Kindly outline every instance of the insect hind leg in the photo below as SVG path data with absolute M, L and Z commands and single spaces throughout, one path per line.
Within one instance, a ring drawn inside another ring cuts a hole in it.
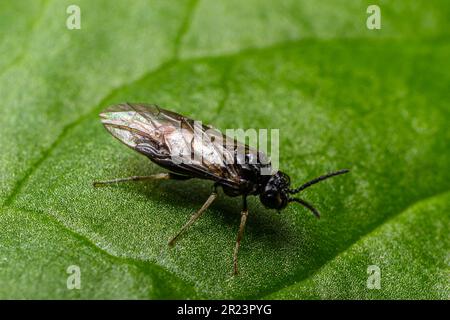
M 159 173 L 154 175 L 146 176 L 133 176 L 129 177 L 112 179 L 113 180 L 97 181 L 93 182 L 93 186 L 95 187 L 99 187 L 111 184 L 119 183 L 124 182 L 134 181 L 155 180 L 170 180 L 168 179 L 185 180 L 189 179 L 192 177 L 171 173 Z
M 169 240 L 168 245 L 172 247 L 173 246 L 174 246 L 176 242 L 180 235 L 186 231 L 195 221 L 199 219 L 204 212 L 214 201 L 217 197 L 218 196 L 217 189 L 217 185 L 214 185 L 214 188 L 212 192 L 201 208 L 196 212 L 192 215 L 188 222 L 182 227 L 176 235 Z
M 241 219 L 239 229 L 237 236 L 236 241 L 233 257 L 233 275 L 237 275 L 238 273 L 238 254 L 240 246 L 240 243 L 242 239 L 244 232 L 247 219 L 248 215 L 248 209 L 246 196 L 243 196 L 243 208 L 241 214 Z

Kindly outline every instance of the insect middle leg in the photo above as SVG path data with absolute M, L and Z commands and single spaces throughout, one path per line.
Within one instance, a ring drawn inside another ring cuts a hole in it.
M 247 200 L 245 194 L 243 197 L 243 208 L 241 214 L 241 218 L 239 230 L 237 236 L 234 252 L 233 259 L 233 265 L 234 269 L 233 274 L 236 275 L 238 274 L 238 255 L 240 244 L 241 241 L 243 236 L 247 218 L 248 216 Z
M 123 182 L 134 181 L 155 180 L 166 180 L 170 179 L 185 180 L 190 179 L 190 177 L 176 174 L 172 173 L 168 172 L 170 173 L 160 173 L 148 176 L 133 176 L 129 177 L 112 179 L 113 180 L 97 181 L 93 182 L 94 187 L 98 187 L 110 184 L 113 184 Z
M 180 235 L 188 229 L 195 221 L 199 219 L 204 212 L 213 202 L 217 197 L 218 196 L 217 189 L 217 185 L 214 185 L 212 193 L 210 195 L 206 201 L 203 205 L 197 212 L 193 214 L 189 220 L 180 230 L 174 237 L 169 240 L 168 244 L 169 246 L 173 246 Z

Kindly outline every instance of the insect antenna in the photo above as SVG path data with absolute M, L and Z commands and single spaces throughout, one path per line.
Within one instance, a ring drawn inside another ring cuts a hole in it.
M 308 209 L 318 218 L 320 218 L 320 214 L 319 212 L 313 205 L 306 201 L 298 198 L 289 198 L 288 201 L 291 202 L 295 202 L 299 203 Z
M 295 189 L 290 189 L 287 191 L 291 194 L 295 194 L 298 193 L 303 190 L 319 182 L 327 179 L 331 177 L 347 173 L 350 170 L 346 169 L 342 169 L 337 171 L 326 174 L 311 180 L 307 182 L 301 186 Z

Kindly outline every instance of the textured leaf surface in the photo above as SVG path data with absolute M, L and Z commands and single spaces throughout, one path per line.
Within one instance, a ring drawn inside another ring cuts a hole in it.
M 129 2 L 77 1 L 82 11 L 82 30 L 67 30 L 65 8 L 74 2 L 57 1 L 1 2 L 0 18 L 0 145 L 0 199 L 3 204 L 0 215 L 0 296 L 26 298 L 367 298 L 448 298 L 450 151 L 449 110 L 450 56 L 448 13 L 450 9 L 446 1 L 382 2 L 382 30 L 370 31 L 365 27 L 367 1 L 323 1 L 320 5 L 307 1 L 139 1 Z M 352 170 L 351 174 L 330 180 L 305 191 L 303 197 L 316 205 L 323 214 L 319 222 L 301 207 L 292 206 L 279 215 L 264 209 L 255 198 L 250 201 L 250 216 L 240 254 L 240 276 L 231 277 L 232 251 L 239 222 L 240 201 L 222 196 L 172 250 L 167 249 L 167 241 L 202 203 L 210 191 L 210 183 L 202 181 L 138 183 L 93 190 L 92 180 L 160 172 L 159 168 L 113 139 L 101 126 L 97 114 L 108 105 L 125 101 L 154 103 L 222 128 L 280 128 L 281 166 L 296 185 L 327 171 L 347 167 Z M 82 290 L 66 290 L 67 266 L 79 264 L 82 274 Z M 374 291 L 366 288 L 368 265 L 378 265 L 382 272 L 382 288 Z

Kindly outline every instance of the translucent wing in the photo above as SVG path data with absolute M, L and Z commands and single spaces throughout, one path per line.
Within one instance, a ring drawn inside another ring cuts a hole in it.
M 145 155 L 151 160 L 161 166 L 176 173 L 217 181 L 233 189 L 239 190 L 243 182 L 244 172 L 250 168 L 245 163 L 254 163 L 258 166 L 256 160 L 264 156 L 264 154 L 222 134 L 218 130 L 195 121 L 173 112 L 160 108 L 155 105 L 129 104 L 113 105 L 100 114 L 104 126 L 112 135 L 131 148 Z

